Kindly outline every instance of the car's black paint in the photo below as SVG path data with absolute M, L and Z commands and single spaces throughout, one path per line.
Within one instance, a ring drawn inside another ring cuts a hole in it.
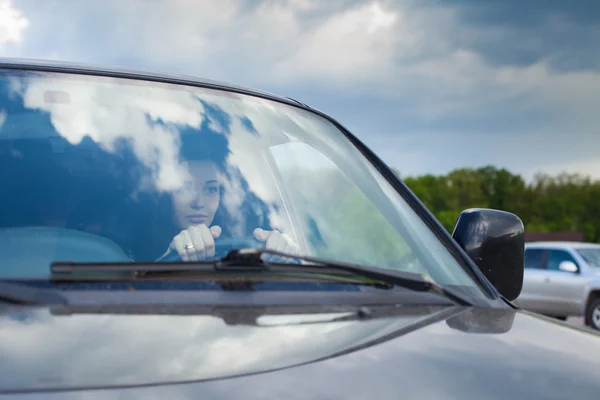
M 452 235 L 455 240 L 467 253 L 487 278 L 505 298 L 511 301 L 516 299 L 522 290 L 524 270 L 524 225 L 518 216 L 508 212 L 490 209 L 475 208 L 463 211 L 459 216 Z
M 300 106 L 304 108 L 308 108 L 307 106 L 295 100 L 267 92 L 232 84 L 178 74 L 160 73 L 153 71 L 147 71 L 139 69 L 133 69 L 110 67 L 102 67 L 97 65 L 69 62 L 59 62 L 46 60 L 17 59 L 0 57 L 0 69 L 6 69 L 28 71 L 34 71 L 77 74 L 92 76 L 98 76 L 129 79 L 194 86 L 220 90 L 225 90 L 238 93 L 246 94 L 289 104 L 295 106 Z
M 266 399 L 270 398 L 303 399 L 494 399 L 598 399 L 600 395 L 599 367 L 600 335 L 532 314 L 511 310 L 462 308 L 441 320 L 434 319 L 419 329 L 409 329 L 387 340 L 347 354 L 302 365 L 263 373 L 226 379 L 169 385 L 92 390 L 85 393 L 86 398 L 120 399 L 141 398 Z M 240 348 L 240 344 L 256 343 L 256 351 L 268 349 L 269 345 L 259 345 L 263 328 L 251 328 L 228 337 L 228 346 L 214 348 L 197 357 L 199 364 L 191 363 L 203 343 L 194 343 L 194 336 L 202 332 L 180 332 L 181 340 L 173 342 L 172 337 L 150 336 L 164 328 L 165 333 L 175 321 L 193 323 L 197 316 L 158 316 L 139 324 L 139 330 L 118 331 L 123 340 L 134 343 L 130 352 L 119 353 L 100 339 L 116 334 L 114 323 L 132 316 L 86 316 L 86 321 L 76 321 L 83 316 L 59 317 L 46 316 L 42 327 L 24 329 L 20 338 L 12 336 L 20 330 L 16 328 L 36 321 L 18 321 L 16 314 L 2 319 L 2 338 L 3 356 L 0 360 L 0 369 L 5 381 L 26 365 L 34 365 L 42 384 L 44 379 L 74 379 L 79 374 L 100 371 L 107 376 L 133 376 L 138 372 L 154 371 L 157 376 L 172 368 L 171 380 L 177 380 L 178 376 L 197 372 L 198 378 L 207 372 L 206 365 L 220 366 L 235 353 L 241 362 L 252 363 L 252 347 Z M 58 399 L 81 398 L 83 392 L 62 392 L 19 394 L 20 399 Z M 91 323 L 96 331 L 94 337 L 66 337 L 77 322 Z M 270 341 L 287 333 L 283 327 L 278 335 L 271 332 Z M 148 347 L 156 350 L 140 355 L 135 351 Z M 139 365 L 139 371 L 123 369 L 123 365 Z M 53 338 L 54 347 L 46 348 L 41 344 Z M 49 357 L 57 362 L 36 364 L 36 358 L 48 361 Z M 239 328 L 226 326 L 227 331 Z M 277 342 L 270 351 L 277 351 Z M 255 355 L 255 363 L 262 359 Z M 358 329 L 358 324 L 348 329 Z M 146 347 L 136 343 L 148 343 Z

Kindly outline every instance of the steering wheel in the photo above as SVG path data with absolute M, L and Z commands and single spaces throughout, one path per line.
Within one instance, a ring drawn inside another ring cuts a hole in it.
M 254 237 L 250 236 L 249 237 L 233 238 L 224 238 L 215 240 L 215 254 L 212 259 L 224 258 L 231 250 L 245 248 L 262 249 L 265 247 L 265 243 L 257 240 Z M 182 261 L 178 253 L 174 251 L 173 250 L 158 262 L 180 262 Z

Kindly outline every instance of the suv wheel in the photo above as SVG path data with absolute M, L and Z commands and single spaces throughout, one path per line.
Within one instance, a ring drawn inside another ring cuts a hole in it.
M 600 330 L 600 298 L 595 298 L 588 306 L 586 312 L 586 316 L 585 321 L 587 325 L 597 330 Z

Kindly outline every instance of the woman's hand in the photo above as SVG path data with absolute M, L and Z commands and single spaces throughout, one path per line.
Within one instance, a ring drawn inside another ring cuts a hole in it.
M 266 243 L 266 248 L 272 250 L 289 254 L 298 255 L 299 253 L 299 246 L 289 236 L 278 231 L 266 231 L 260 228 L 256 228 L 253 233 L 254 237 L 259 241 Z M 274 255 L 264 255 L 264 260 L 271 262 L 281 262 L 287 258 Z
M 215 252 L 215 240 L 222 234 L 222 229 L 218 226 L 213 226 L 209 228 L 203 224 L 192 226 L 182 231 L 173 238 L 168 251 L 175 251 L 180 257 L 182 261 L 200 261 L 214 256 Z

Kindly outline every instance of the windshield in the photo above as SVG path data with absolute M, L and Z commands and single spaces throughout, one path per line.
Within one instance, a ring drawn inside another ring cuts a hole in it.
M 598 248 L 580 248 L 576 250 L 580 255 L 586 262 L 589 266 L 600 268 L 600 247 Z
M 2 277 L 47 276 L 52 261 L 154 261 L 170 251 L 181 255 L 182 261 L 203 259 L 216 253 L 211 244 L 228 243 L 238 248 L 242 239 L 251 239 L 287 251 L 330 259 L 421 273 L 443 285 L 479 287 L 405 201 L 334 125 L 310 111 L 270 100 L 218 90 L 137 80 L 79 75 L 5 70 L 0 73 L 0 165 L 4 172 L 0 178 L 2 213 L 0 217 L 0 252 Z

